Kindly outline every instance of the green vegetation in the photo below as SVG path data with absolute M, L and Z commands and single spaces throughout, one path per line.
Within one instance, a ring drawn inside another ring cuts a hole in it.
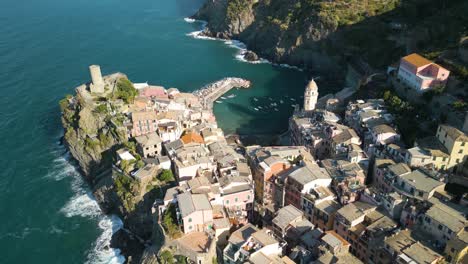
M 163 216 L 162 226 L 163 226 L 166 233 L 168 235 L 172 238 L 177 238 L 181 236 L 181 232 L 177 222 L 176 210 L 175 205 L 171 204 L 170 204 L 164 213 Z
M 460 101 L 455 101 L 452 105 L 453 108 L 458 111 L 463 112 L 461 111 L 466 111 L 468 107 L 468 104 L 466 102 L 459 100 Z
M 114 97 L 117 98 L 124 100 L 125 103 L 132 103 L 135 97 L 138 93 L 131 82 L 127 79 L 121 78 L 117 83 L 117 88 L 115 92 L 114 93 Z
M 115 189 L 117 194 L 120 198 L 121 199 L 124 206 L 127 211 L 133 211 L 135 208 L 135 194 L 138 192 L 139 188 L 139 183 L 128 176 L 116 172 L 116 176 L 114 182 Z
M 171 264 L 175 263 L 174 261 L 174 257 L 170 251 L 168 250 L 164 250 L 160 253 L 160 257 L 161 263 L 166 264 Z
M 433 97 L 437 95 L 441 95 L 445 90 L 445 86 L 439 85 L 438 85 L 429 91 L 425 92 L 422 96 L 425 101 L 429 103 L 430 102 L 432 101 Z
M 389 109 L 395 116 L 395 122 L 397 126 L 402 133 L 403 137 L 403 140 L 407 146 L 412 146 L 415 140 L 417 135 L 420 136 L 422 135 L 418 134 L 419 130 L 419 122 L 415 120 L 417 120 L 418 112 L 409 102 L 405 101 L 389 90 L 386 90 L 383 95 L 383 99 L 384 99 Z
M 226 15 L 227 19 L 232 20 L 236 19 L 242 12 L 246 10 L 253 1 L 251 0 L 230 0 L 227 7 Z
M 64 98 L 59 101 L 59 105 L 62 112 L 64 112 L 69 106 L 69 100 L 74 97 L 73 96 L 69 94 L 67 94 Z
M 104 131 L 100 130 L 98 134 L 98 139 L 100 143 L 101 148 L 106 149 L 112 142 L 112 138 L 109 134 L 105 134 Z
M 158 179 L 161 181 L 166 182 L 175 181 L 174 176 L 171 170 L 169 170 L 163 169 L 159 175 L 158 174 Z
M 102 114 L 107 114 L 108 112 L 107 106 L 104 102 L 103 104 L 99 104 L 94 110 L 95 113 Z
M 89 150 L 87 151 L 94 152 L 100 146 L 100 142 L 96 139 L 92 139 L 88 137 L 85 140 L 85 147 Z
M 180 255 L 176 255 L 176 257 L 175 255 L 176 263 L 181 264 L 188 264 L 189 262 L 187 261 L 187 257 Z

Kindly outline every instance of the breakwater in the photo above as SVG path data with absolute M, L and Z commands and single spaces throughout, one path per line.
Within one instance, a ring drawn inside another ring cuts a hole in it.
M 197 96 L 205 109 L 212 109 L 214 103 L 217 99 L 230 90 L 234 88 L 248 88 L 251 86 L 251 82 L 248 80 L 240 78 L 228 77 L 215 82 L 205 86 L 200 89 L 193 92 L 193 94 Z

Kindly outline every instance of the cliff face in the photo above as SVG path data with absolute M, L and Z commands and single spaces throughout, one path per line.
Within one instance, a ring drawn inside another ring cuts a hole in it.
M 85 85 L 76 88 L 77 96 L 68 96 L 60 102 L 62 113 L 62 123 L 65 131 L 64 138 L 64 143 L 73 157 L 78 163 L 83 175 L 89 184 L 98 203 L 105 214 L 117 214 L 122 218 L 127 232 L 120 232 L 113 241 L 114 246 L 132 245 L 131 249 L 121 250 L 128 257 L 137 262 L 144 248 L 140 241 L 151 238 L 153 224 L 150 209 L 154 200 L 154 194 L 146 192 L 136 181 L 122 177 L 112 170 L 113 154 L 117 149 L 122 147 L 127 141 L 126 135 L 122 128 L 122 116 L 118 107 L 122 105 L 122 101 L 112 99 L 112 92 L 105 96 L 99 97 L 90 94 Z M 104 78 L 107 84 L 117 83 L 121 80 L 128 80 L 124 74 L 115 74 Z
M 386 1 L 376 0 L 337 0 L 333 1 L 323 0 L 208 0 L 202 8 L 195 14 L 193 18 L 208 21 L 207 35 L 223 38 L 233 38 L 241 40 L 252 50 L 264 57 L 278 63 L 286 63 L 306 68 L 331 70 L 339 68 L 346 57 L 356 56 L 362 58 L 374 67 L 383 67 L 395 61 L 402 55 L 408 52 L 420 51 L 435 49 L 434 38 L 444 38 L 442 45 L 448 46 L 447 42 L 458 41 L 467 21 L 462 12 L 468 12 L 466 1 L 459 0 L 449 1 L 427 0 L 390 0 Z M 444 26 L 443 20 L 450 21 L 448 26 Z

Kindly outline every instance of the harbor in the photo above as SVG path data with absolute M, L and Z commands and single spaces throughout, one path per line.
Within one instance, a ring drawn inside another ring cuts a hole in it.
M 208 85 L 200 89 L 193 92 L 193 94 L 197 96 L 205 109 L 212 109 L 214 102 L 219 98 L 229 91 L 234 88 L 248 88 L 251 86 L 251 82 L 245 79 L 232 77 L 228 77 L 215 82 Z

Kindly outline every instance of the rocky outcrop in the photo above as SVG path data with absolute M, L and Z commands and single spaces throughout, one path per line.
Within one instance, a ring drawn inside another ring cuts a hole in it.
M 145 190 L 138 189 L 139 184 L 133 184 L 130 190 L 116 184 L 117 177 L 112 169 L 113 153 L 128 141 L 124 130 L 120 124 L 122 117 L 115 113 L 111 114 L 110 109 L 116 109 L 117 105 L 113 105 L 112 88 L 106 95 L 94 96 L 89 93 L 87 84 L 76 88 L 77 95 L 69 96 L 60 102 L 62 113 L 62 122 L 65 132 L 63 142 L 79 165 L 82 174 L 89 184 L 98 203 L 105 214 L 117 214 L 123 221 L 126 232 L 119 232 L 115 234 L 112 244 L 122 246 L 122 253 L 126 256 L 129 263 L 138 263 L 144 248 L 144 241 L 152 237 L 152 227 L 151 206 L 154 199 L 154 194 L 148 193 L 143 196 Z M 116 83 L 121 79 L 128 80 L 124 74 L 115 74 L 104 78 L 107 84 Z
M 257 61 L 259 60 L 259 56 L 254 52 L 252 51 L 246 51 L 244 55 L 243 53 L 244 58 L 248 61 L 252 62 Z
M 445 47 L 453 40 L 458 41 L 466 21 L 467 2 L 460 0 L 445 2 L 426 0 L 403 1 L 399 0 L 382 1 L 376 0 L 363 1 L 359 0 L 337 0 L 333 1 L 323 0 L 314 1 L 298 0 L 207 0 L 204 6 L 192 17 L 209 22 L 205 34 L 216 37 L 237 39 L 247 44 L 248 48 L 262 57 L 277 63 L 285 63 L 308 69 L 337 72 L 342 72 L 348 58 L 359 57 L 375 68 L 384 68 L 409 52 L 421 51 L 435 49 L 433 40 L 443 38 Z M 450 21 L 449 27 L 439 21 Z

